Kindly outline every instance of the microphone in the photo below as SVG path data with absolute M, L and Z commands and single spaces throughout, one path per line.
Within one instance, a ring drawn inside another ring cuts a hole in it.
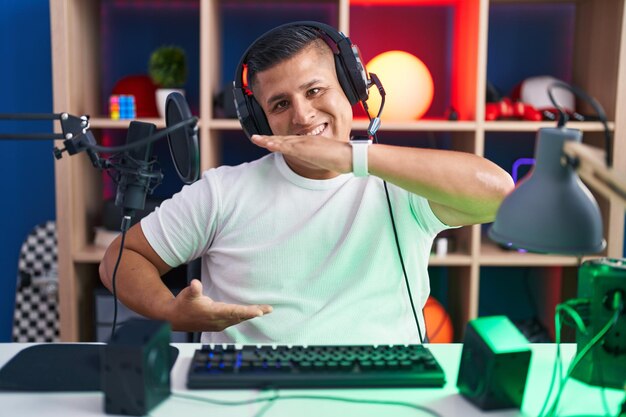
M 381 103 L 376 117 L 372 118 L 370 116 L 370 122 L 367 131 L 368 137 L 374 137 L 379 129 L 381 124 L 380 118 L 384 108 L 386 93 L 377 75 L 373 73 L 369 73 L 371 82 L 368 86 L 369 89 L 373 85 L 375 85 L 379 91 L 381 98 Z M 364 100 L 363 104 L 369 117 L 369 111 L 366 103 Z
M 151 194 L 156 187 L 161 183 L 163 176 L 156 163 L 156 159 L 152 155 L 152 141 L 144 145 L 135 147 L 131 150 L 123 152 L 120 164 L 116 166 L 118 173 L 117 181 L 118 185 L 115 205 L 122 208 L 125 216 L 133 217 L 136 210 L 144 210 L 147 193 Z M 156 128 L 154 124 L 136 121 L 132 121 L 127 132 L 127 145 L 131 145 L 143 139 L 151 136 Z
M 183 182 L 188 184 L 198 179 L 200 167 L 200 161 L 197 131 L 197 119 L 193 117 L 186 101 L 181 93 L 171 93 L 166 99 L 166 129 L 158 133 L 154 124 L 137 121 L 132 121 L 128 128 L 126 146 L 106 148 L 89 143 L 86 147 L 92 151 L 96 150 L 122 152 L 120 161 L 108 162 L 106 168 L 113 168 L 118 172 L 114 177 L 117 187 L 115 205 L 123 209 L 123 217 L 128 217 L 127 224 L 134 215 L 136 210 L 144 210 L 146 198 L 162 182 L 163 175 L 157 164 L 156 159 L 152 155 L 152 144 L 157 140 L 167 135 L 170 152 L 177 173 Z

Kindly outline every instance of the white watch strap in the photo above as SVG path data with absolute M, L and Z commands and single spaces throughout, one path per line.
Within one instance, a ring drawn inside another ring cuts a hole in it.
M 364 177 L 368 175 L 368 149 L 372 142 L 371 140 L 363 139 L 358 139 L 356 140 L 351 140 L 350 142 L 352 146 L 352 170 L 354 175 L 358 177 Z

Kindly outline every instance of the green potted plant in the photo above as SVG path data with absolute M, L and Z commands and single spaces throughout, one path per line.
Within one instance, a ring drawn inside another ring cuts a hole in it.
M 187 75 L 186 55 L 184 50 L 178 46 L 168 45 L 164 45 L 153 51 L 150 57 L 148 71 L 151 78 L 157 86 L 156 99 L 159 114 L 163 119 L 165 116 L 165 103 L 168 95 L 173 92 L 177 91 L 184 95 L 184 91 L 182 88 L 186 81 Z

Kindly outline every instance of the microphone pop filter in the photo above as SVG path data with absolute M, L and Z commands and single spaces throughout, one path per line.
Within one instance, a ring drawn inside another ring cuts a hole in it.
M 189 123 L 171 132 L 167 135 L 169 147 L 173 162 L 177 172 L 182 181 L 189 184 L 198 179 L 200 168 L 198 138 L 196 128 L 196 123 Z M 190 109 L 184 97 L 179 92 L 173 92 L 168 95 L 166 102 L 166 125 L 168 128 L 184 121 L 193 119 Z

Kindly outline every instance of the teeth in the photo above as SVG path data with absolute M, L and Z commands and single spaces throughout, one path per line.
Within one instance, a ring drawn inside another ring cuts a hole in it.
M 325 129 L 325 125 L 323 124 L 321 125 L 315 129 L 305 134 L 306 135 L 310 135 L 315 136 L 313 135 L 318 135 L 324 131 Z

